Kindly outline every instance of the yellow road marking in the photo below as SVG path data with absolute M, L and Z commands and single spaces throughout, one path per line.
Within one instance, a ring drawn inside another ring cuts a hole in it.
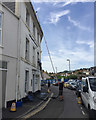
M 51 99 L 52 98 L 50 98 L 49 98 L 46 103 L 45 102 L 42 106 L 38 106 L 40 107 L 38 108 L 27 115 L 21 118 L 27 119 L 31 117 L 45 108 Z M 51 97 L 53 96 L 53 92 L 51 95 Z

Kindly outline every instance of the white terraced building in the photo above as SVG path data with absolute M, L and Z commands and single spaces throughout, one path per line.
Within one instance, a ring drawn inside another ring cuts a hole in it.
M 31 2 L 30 1 L 28 2 L 1 2 L 0 5 L 0 89 L 2 88 L 2 97 L 1 94 L 0 93 L 0 98 L 3 97 L 0 100 L 0 107 L 7 107 L 7 104 L 9 101 L 18 100 L 27 96 L 28 94 L 28 92 L 35 92 L 39 90 L 41 90 L 40 75 L 41 47 L 41 43 L 43 35 L 43 33 L 40 25 L 36 16 L 36 14 L 33 7 Z

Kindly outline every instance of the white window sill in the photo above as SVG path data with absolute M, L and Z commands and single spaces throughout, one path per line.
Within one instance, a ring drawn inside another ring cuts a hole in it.
M 0 71 L 7 71 L 9 69 L 6 69 L 0 68 Z
M 0 48 L 4 48 L 4 46 L 0 45 Z

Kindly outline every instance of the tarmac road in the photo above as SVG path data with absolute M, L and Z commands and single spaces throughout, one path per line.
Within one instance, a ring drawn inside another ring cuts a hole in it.
M 75 96 L 75 91 L 67 89 L 68 88 L 64 88 L 63 94 L 64 100 L 62 101 L 60 101 L 58 97 L 55 99 L 51 99 L 51 100 L 47 106 L 44 108 L 46 109 L 44 109 L 35 115 L 30 118 L 88 118 L 88 114 L 86 109 L 80 104 L 78 104 L 76 94 Z M 51 86 L 51 88 L 52 92 L 56 95 L 54 96 L 58 96 L 58 87 L 56 86 Z

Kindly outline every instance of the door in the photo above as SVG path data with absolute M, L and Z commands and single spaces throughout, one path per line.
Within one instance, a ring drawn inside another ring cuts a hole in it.
M 35 92 L 35 87 L 36 75 L 36 70 L 33 69 L 32 72 L 32 91 Z
M 25 72 L 25 93 L 28 93 L 29 87 L 29 71 L 27 69 Z
M 6 96 L 5 98 L 6 94 L 6 80 L 7 72 L 8 71 L 4 70 L 2 72 L 2 107 L 5 107 L 5 102 Z
M 33 87 L 32 85 L 33 89 L 33 93 L 34 91 L 34 87 L 35 75 L 33 73 L 33 85 L 32 83 Z
M 1 61 L 0 59 L 0 79 L 1 77 L 0 82 L 0 87 L 1 85 L 0 90 L 0 94 L 1 92 L 0 97 L 0 107 L 6 107 L 6 103 L 5 105 L 6 99 L 6 88 L 7 84 L 6 86 L 7 73 L 7 62 L 5 61 Z M 2 104 L 2 105 L 1 106 L 1 104 Z
M 84 98 L 84 103 L 86 107 L 88 107 L 89 97 L 89 92 L 83 92 L 84 97 L 83 100 Z M 88 82 L 86 78 L 85 83 L 85 85 L 88 89 Z
M 89 89 L 88 80 L 86 78 L 86 87 L 88 88 L 88 92 L 86 92 L 85 97 L 86 106 L 88 109 L 89 97 Z

